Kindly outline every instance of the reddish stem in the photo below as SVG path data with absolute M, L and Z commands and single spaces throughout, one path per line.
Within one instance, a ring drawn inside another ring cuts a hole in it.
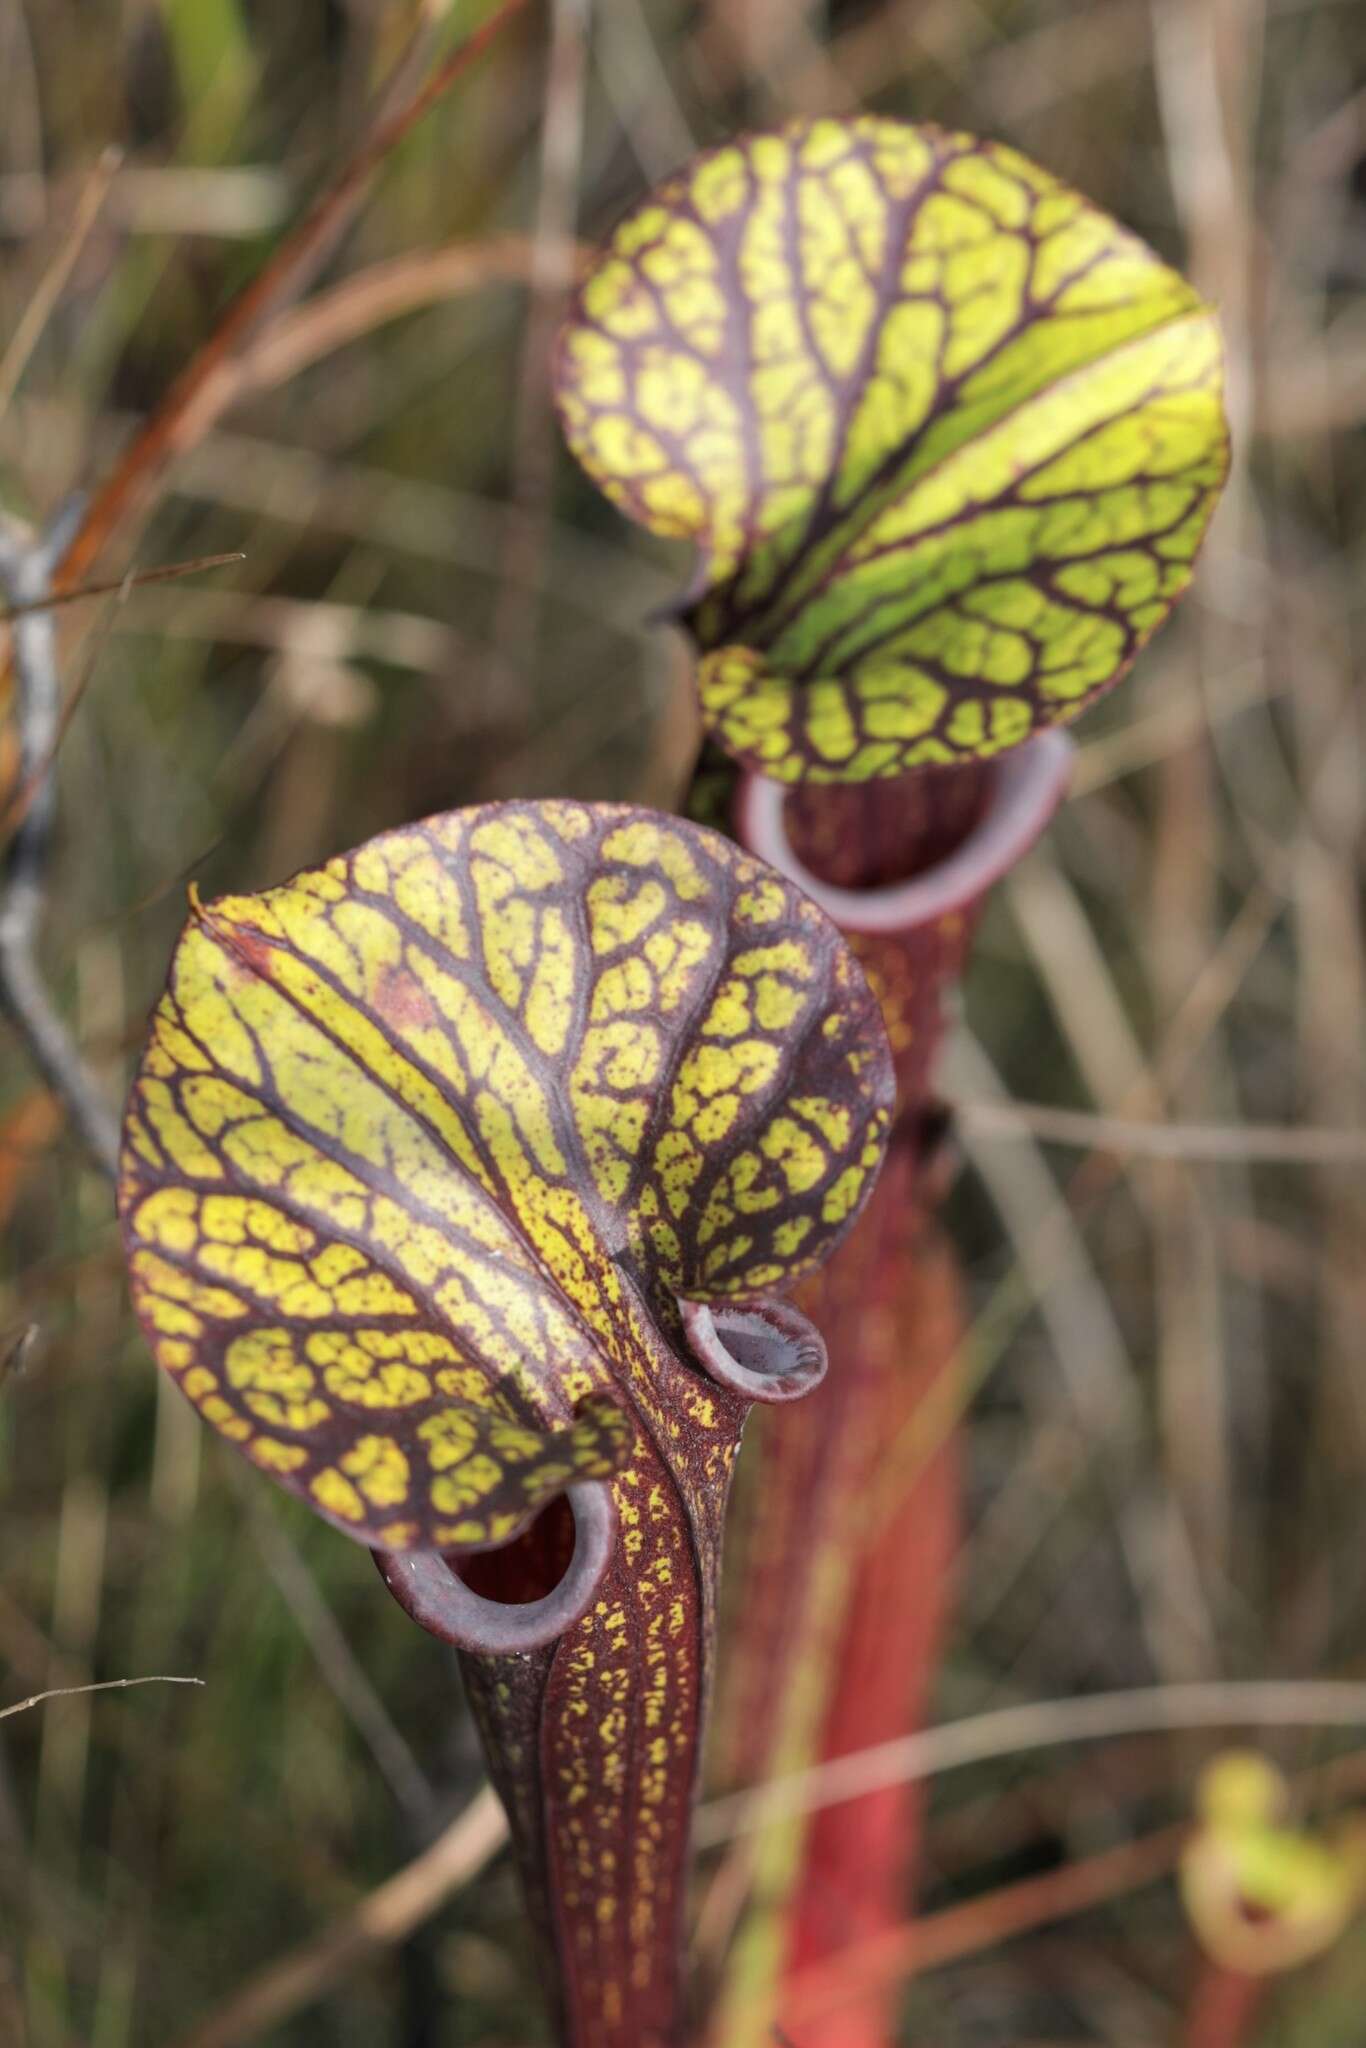
M 727 1763 L 732 1777 L 753 1782 L 793 1759 L 781 1704 L 827 1672 L 830 1691 L 815 1721 L 813 1761 L 832 1758 L 923 1724 L 947 1618 L 959 1520 L 956 1444 L 950 1436 L 910 1481 L 884 1524 L 869 1528 L 868 1503 L 887 1496 L 886 1454 L 955 1363 L 964 1319 L 954 1258 L 930 1217 L 945 1177 L 931 1078 L 949 997 L 962 972 L 985 893 L 1043 829 L 1063 789 L 1069 748 L 1054 735 L 1001 765 L 984 764 L 855 789 L 804 786 L 789 796 L 751 777 L 736 803 L 737 837 L 820 900 L 854 945 L 881 1003 L 896 1063 L 900 1120 L 892 1155 L 860 1229 L 801 1298 L 831 1350 L 831 1378 L 782 1431 L 763 1430 L 762 1524 L 732 1639 Z M 784 1918 L 784 1952 L 774 1996 L 780 2033 L 798 2023 L 789 1988 L 820 1974 L 850 1944 L 865 1943 L 900 1926 L 920 1846 L 922 1793 L 902 1787 L 827 1810 L 810 1821 Z M 894 2033 L 896 1984 L 884 1978 L 832 2016 L 803 2015 L 802 2048 L 886 2048 Z M 758 2022 L 753 2005 L 722 2025 Z
M 957 1438 L 949 1435 L 907 1484 L 892 1515 L 868 1528 L 867 1502 L 884 1492 L 886 1447 L 902 1437 L 917 1408 L 955 1367 L 963 1325 L 961 1294 L 952 1247 L 908 1197 L 920 1165 L 908 1143 L 859 1236 L 822 1279 L 819 1304 L 808 1295 L 806 1307 L 823 1324 L 843 1372 L 828 1412 L 810 1415 L 808 1426 L 864 1431 L 866 1454 L 844 1503 L 849 1557 L 847 1600 L 820 1742 L 821 1761 L 894 1738 L 925 1721 L 951 1607 L 953 1565 L 960 1537 L 960 1463 Z M 808 1823 L 798 1886 L 791 1904 L 785 1980 L 853 1943 L 901 1923 L 920 1853 L 924 1803 L 922 1786 L 892 1788 L 820 1811 Z M 882 2048 L 894 2035 L 896 1986 L 879 1985 L 832 2020 L 819 2020 L 795 2034 L 805 2048 Z M 792 2028 L 784 1991 L 780 1996 L 780 2021 Z M 869 1255 L 855 1260 L 866 1234 Z M 886 1275 L 896 1282 L 889 1300 Z
M 1206 1960 L 1197 1976 L 1186 2016 L 1182 2038 L 1183 2048 L 1245 2048 L 1265 1999 L 1268 1980 L 1231 1970 Z

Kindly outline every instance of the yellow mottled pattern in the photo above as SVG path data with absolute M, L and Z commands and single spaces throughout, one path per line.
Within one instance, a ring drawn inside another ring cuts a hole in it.
M 676 1293 L 745 1294 L 790 1278 L 823 1258 L 866 1192 L 881 1157 L 890 1101 L 889 1063 L 874 1000 L 834 930 L 812 905 L 717 835 L 625 807 L 509 804 L 443 817 L 387 836 L 267 894 L 197 906 L 179 946 L 130 1097 L 119 1197 L 136 1303 L 158 1358 L 221 1433 L 349 1534 L 391 1548 L 453 1548 L 504 1541 L 572 1480 L 611 1475 L 631 1454 L 635 1411 L 662 1437 L 689 1423 L 723 1466 L 733 1450 L 730 1422 L 687 1376 L 666 1400 L 660 1383 Z
M 801 121 L 702 156 L 629 215 L 590 274 L 561 341 L 556 382 L 569 445 L 620 508 L 656 531 L 697 540 L 705 595 L 690 608 L 704 722 L 729 753 L 777 780 L 857 781 L 1000 752 L 1076 712 L 1123 673 L 1184 588 L 1224 477 L 1227 456 L 1218 325 L 1188 285 L 1127 232 L 1017 152 L 958 135 L 866 117 Z
M 661 2044 L 670 2039 L 687 1871 L 688 1826 L 714 1626 L 721 1529 L 744 1407 L 717 1388 L 705 1415 L 688 1407 L 698 1385 L 679 1360 L 664 1362 L 662 1393 L 675 1427 L 662 1454 L 646 1436 L 613 1484 L 620 1531 L 618 1553 L 587 1616 L 560 1642 L 550 1671 L 541 1715 L 544 1800 L 551 1879 L 580 2010 L 597 2013 L 626 2040 Z
M 656 1459 L 647 1458 L 616 1487 L 636 1509 L 636 1528 L 643 1532 L 643 1557 L 611 1569 L 589 1614 L 562 1644 L 551 1680 L 553 1711 L 546 1720 L 546 1761 L 556 1892 L 572 1942 L 571 1968 L 591 1989 L 588 2003 L 610 2021 L 614 2013 L 647 2009 L 672 1979 L 680 1891 L 679 1852 L 686 1830 L 702 1673 L 701 1613 L 695 1585 L 696 1569 L 667 1475 Z
M 588 1611 L 543 1658 L 466 1658 L 465 1678 L 532 1887 L 553 1911 L 560 1971 L 589 2038 L 642 2048 L 665 2048 L 676 2039 L 690 1816 L 715 1626 L 720 1541 L 746 1404 L 730 1392 L 701 1379 L 683 1358 L 666 1348 L 659 1353 L 650 1428 L 638 1431 L 628 1460 L 611 1481 L 619 1528 L 615 1552 Z

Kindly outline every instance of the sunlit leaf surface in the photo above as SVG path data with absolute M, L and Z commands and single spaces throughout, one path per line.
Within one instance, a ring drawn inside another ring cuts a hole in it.
M 701 553 L 695 594 L 683 613 L 702 653 L 698 682 L 707 726 L 729 752 L 778 780 L 857 780 L 997 752 L 1076 712 L 1121 675 L 1184 587 L 1226 469 L 1220 346 L 1215 319 L 1189 286 L 1136 239 L 1022 155 L 966 136 L 862 117 L 798 122 L 706 153 L 628 215 L 591 271 L 561 342 L 557 374 L 563 423 L 577 457 L 619 507 L 660 534 L 695 538 Z
M 748 1296 L 788 1281 L 821 1259 L 858 1210 L 881 1156 L 892 1088 L 876 1003 L 834 928 L 804 897 L 714 833 L 621 806 L 491 805 L 392 833 L 266 894 L 199 907 L 184 931 L 129 1100 L 120 1199 L 136 1302 L 159 1361 L 222 1434 L 346 1532 L 391 1552 L 501 1543 L 572 1479 L 605 1476 L 629 1461 L 633 1429 L 623 1399 L 658 1429 L 715 1434 L 721 1464 L 734 1454 L 734 1416 L 700 1374 L 682 1371 L 661 1413 L 659 1348 L 677 1338 L 676 1297 Z

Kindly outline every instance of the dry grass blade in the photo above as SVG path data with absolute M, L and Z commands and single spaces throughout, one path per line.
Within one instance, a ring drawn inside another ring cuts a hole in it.
M 283 385 L 312 364 L 413 311 L 495 283 L 534 284 L 546 258 L 534 238 L 506 234 L 483 242 L 409 252 L 372 266 L 274 319 L 237 363 L 223 366 L 215 406 L 220 415 L 242 395 Z M 584 258 L 580 245 L 567 239 L 562 248 L 549 244 L 549 261 L 570 274 Z
M 1267 578 L 1254 572 L 1264 545 L 1248 462 L 1259 363 L 1263 355 L 1253 156 L 1254 131 L 1263 85 L 1265 0 L 1240 0 L 1235 12 L 1222 0 L 1152 0 L 1152 62 L 1167 165 L 1194 281 L 1219 309 L 1226 359 L 1225 397 L 1233 457 L 1226 491 L 1201 564 L 1209 599 L 1194 615 L 1194 693 L 1204 699 L 1206 679 L 1241 661 L 1266 666 Z M 1252 1198 L 1239 1160 L 1229 1157 L 1220 1175 L 1197 1180 L 1176 1159 L 1162 1160 L 1150 1172 L 1156 1287 L 1158 1397 L 1166 1466 L 1211 1597 L 1234 1569 L 1234 1442 L 1254 1438 L 1268 1409 L 1257 1303 L 1235 1302 L 1218 1260 L 1215 1215 L 1248 1210 Z M 1172 1017 L 1212 950 L 1217 926 L 1221 842 L 1220 775 L 1238 800 L 1247 748 L 1274 748 L 1264 711 L 1241 725 L 1236 752 L 1226 731 L 1214 723 L 1158 770 L 1149 949 L 1152 991 L 1160 1016 Z M 1171 1089 L 1171 1107 L 1187 1120 L 1230 1111 L 1222 1032 Z
M 183 2037 L 176 2048 L 227 2048 L 253 2039 L 324 1994 L 375 1949 L 400 1943 L 452 1893 L 478 1873 L 505 1843 L 507 1831 L 504 1813 L 492 1789 L 484 1788 L 425 1852 L 381 1885 L 319 1937 L 269 1966 L 217 2011 Z
M 25 309 L 0 362 L 0 415 L 7 410 L 35 348 L 64 290 L 103 207 L 122 157 L 118 149 L 106 149 L 80 195 L 72 222 L 57 253 Z
M 1071 1055 L 1093 1101 L 1108 1111 L 1125 1102 L 1130 1110 L 1152 1111 L 1161 1098 L 1116 983 L 1113 970 L 1074 887 L 1046 841 L 1004 882 L 1004 894 L 1041 977 Z
M 1195 1578 L 1188 1545 L 1168 1491 L 1161 1484 L 1135 1485 L 1134 1460 L 1143 1453 L 1147 1430 L 1140 1380 L 1118 1316 L 1098 1272 L 1079 1217 L 1059 1190 L 1030 1130 L 1005 1151 L 981 1145 L 970 1116 L 960 1119 L 966 1149 L 1010 1235 L 1020 1276 L 1027 1286 L 1056 1356 L 1070 1406 L 1085 1432 L 1092 1461 L 1103 1485 L 1155 1668 L 1164 1679 L 1192 1675 L 1184 1666 L 1191 1639 L 1209 1641 L 1212 1623 Z M 960 1031 L 948 1054 L 948 1075 L 959 1075 L 977 1094 L 1000 1084 L 984 1051 L 969 1034 Z M 1132 1092 L 1146 1101 L 1153 1091 L 1142 1067 Z M 1167 1589 L 1161 1604 L 1146 1596 L 1155 1583 Z
M 1018 1101 L 959 1100 L 954 1106 L 955 1116 L 968 1132 L 987 1139 L 1019 1140 L 1028 1138 L 1102 1154 L 1196 1161 L 1261 1161 L 1312 1166 L 1359 1166 L 1366 1163 L 1366 1131 L 1297 1125 L 1165 1123 L 1127 1120 Z
M 696 148 L 696 138 L 656 44 L 642 0 L 609 0 L 599 13 L 607 16 L 596 39 L 594 54 L 618 118 L 650 183 L 654 184 L 687 160 Z
M 525 673 L 535 650 L 556 457 L 552 404 L 545 369 L 573 279 L 572 248 L 583 154 L 590 19 L 589 0 L 553 0 L 540 133 L 539 189 L 531 251 L 531 298 L 521 345 L 521 360 L 510 450 L 510 513 L 491 628 L 494 655 L 491 678 L 505 717 L 524 725 L 527 696 Z
M 66 588 L 86 573 L 115 533 L 126 528 L 145 508 L 168 462 L 206 434 L 218 414 L 222 369 L 243 352 L 266 319 L 288 299 L 298 295 L 334 247 L 384 161 L 525 6 L 526 0 L 505 0 L 402 104 L 381 114 L 355 153 L 241 296 L 175 382 L 91 504 L 61 566 L 60 583 Z
M 243 561 L 245 557 L 241 551 L 230 551 L 126 574 L 121 579 L 61 591 L 50 589 L 35 598 L 0 609 L 0 626 L 21 621 L 87 599 L 110 596 L 125 599 L 133 590 L 157 586 Z M 34 803 L 46 789 L 67 734 L 93 672 L 93 661 L 61 707 L 51 747 L 36 761 L 0 812 L 0 836 L 18 833 Z
M 233 1476 L 266 1566 L 332 1693 L 364 1741 L 416 1834 L 422 1832 L 434 1801 L 433 1790 L 366 1673 L 317 1585 L 316 1579 L 274 1511 L 274 1504 L 263 1496 L 246 1470 Z

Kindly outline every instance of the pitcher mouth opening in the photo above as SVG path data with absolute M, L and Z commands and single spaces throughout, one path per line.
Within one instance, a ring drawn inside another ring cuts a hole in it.
M 692 1355 L 712 1379 L 751 1400 L 771 1404 L 799 1399 L 819 1385 L 827 1370 L 826 1346 L 812 1322 L 790 1303 L 770 1296 L 747 1300 L 704 1302 L 680 1298 L 679 1307 Z
M 573 1523 L 572 1547 L 558 1580 L 542 1593 L 535 1582 L 537 1570 L 549 1577 L 543 1561 L 522 1557 L 530 1532 L 525 1532 L 506 1547 L 462 1556 L 434 1551 L 405 1553 L 375 1551 L 375 1561 L 390 1591 L 409 1616 L 434 1635 L 463 1650 L 492 1655 L 519 1654 L 544 1647 L 571 1629 L 587 1613 L 609 1564 L 616 1530 L 616 1513 L 609 1484 L 601 1481 L 576 1483 L 543 1510 L 543 1516 L 563 1517 L 565 1502 Z M 500 1555 L 510 1560 L 509 1597 L 497 1597 Z
M 950 853 L 904 880 L 862 889 L 844 887 L 822 879 L 805 864 L 792 843 L 785 814 L 788 792 L 784 786 L 754 774 L 745 775 L 736 794 L 735 816 L 737 834 L 746 848 L 799 887 L 846 932 L 871 934 L 888 933 L 926 925 L 975 903 L 1028 850 L 1047 824 L 1066 790 L 1075 750 L 1066 734 L 1052 729 L 991 762 L 991 782 L 977 820 Z

